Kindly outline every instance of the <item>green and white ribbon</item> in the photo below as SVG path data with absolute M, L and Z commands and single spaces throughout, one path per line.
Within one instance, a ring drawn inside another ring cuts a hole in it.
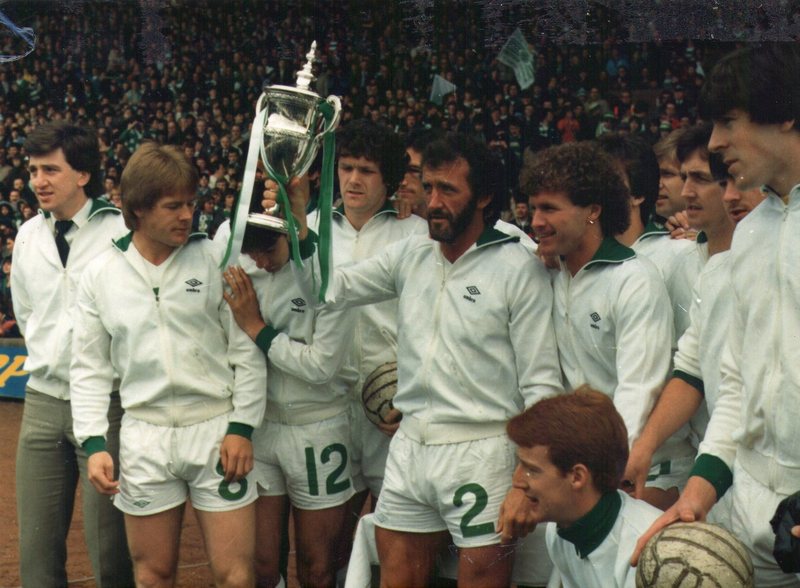
M 326 123 L 323 139 L 323 156 L 318 203 L 319 233 L 317 256 L 320 270 L 319 300 L 323 303 L 330 278 L 332 261 L 331 250 L 331 234 L 335 140 L 334 134 L 336 114 L 334 106 L 330 102 L 322 101 L 317 106 Z M 231 233 L 221 267 L 225 268 L 236 263 L 241 248 L 248 216 L 261 143 L 263 139 L 263 128 L 267 109 L 265 108 L 258 112 L 252 126 L 250 141 L 242 186 L 236 208 L 231 221 Z M 292 260 L 299 269 L 304 265 L 300 255 L 297 223 L 292 214 L 286 186 L 291 179 L 275 171 L 268 161 L 263 161 L 268 175 L 278 184 L 278 203 L 286 215 Z
M 244 174 L 239 196 L 235 210 L 231 216 L 231 229 L 225 254 L 220 267 L 225 268 L 236 264 L 240 253 L 249 212 L 259 155 L 260 144 L 263 139 L 263 128 L 266 115 L 266 108 L 257 113 L 252 125 L 251 134 Z

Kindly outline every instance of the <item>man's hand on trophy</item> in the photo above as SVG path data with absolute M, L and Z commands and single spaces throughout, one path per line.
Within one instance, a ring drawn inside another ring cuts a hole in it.
M 298 233 L 298 237 L 302 240 L 306 238 L 307 234 L 306 209 L 310 198 L 310 192 L 308 176 L 304 175 L 300 177 L 295 177 L 291 179 L 287 187 L 287 192 L 293 217 L 297 223 Z M 266 211 L 275 206 L 278 199 L 278 185 L 273 179 L 267 179 L 265 183 L 265 189 L 263 195 L 262 205 Z

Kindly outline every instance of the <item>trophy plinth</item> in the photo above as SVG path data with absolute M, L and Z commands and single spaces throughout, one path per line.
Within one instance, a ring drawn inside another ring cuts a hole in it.
M 288 225 L 286 220 L 273 214 L 259 213 L 249 213 L 247 219 L 247 224 L 264 229 L 265 229 L 284 234 L 288 234 Z

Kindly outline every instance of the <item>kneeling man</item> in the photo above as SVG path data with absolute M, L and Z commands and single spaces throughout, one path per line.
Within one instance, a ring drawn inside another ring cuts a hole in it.
M 573 393 L 542 400 L 511 420 L 507 428 L 508 435 L 518 446 L 519 462 L 513 480 L 514 487 L 524 491 L 539 522 L 549 522 L 546 533 L 548 553 L 559 571 L 563 588 L 635 587 L 635 569 L 628 564 L 637 539 L 661 513 L 659 509 L 629 496 L 618 489 L 628 457 L 627 430 L 610 397 L 584 386 Z

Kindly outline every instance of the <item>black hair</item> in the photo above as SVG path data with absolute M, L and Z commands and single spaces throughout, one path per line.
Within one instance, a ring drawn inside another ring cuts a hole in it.
M 465 160 L 469 167 L 467 179 L 474 200 L 484 196 L 491 196 L 490 204 L 483 211 L 484 224 L 488 227 L 494 226 L 500 215 L 504 201 L 502 192 L 499 188 L 498 169 L 503 166 L 498 159 L 488 148 L 485 144 L 468 135 L 457 133 L 448 133 L 426 145 L 423 151 L 422 159 L 423 167 L 438 168 L 446 164 L 453 163 L 460 159 Z
M 35 127 L 24 141 L 23 148 L 29 156 L 43 156 L 59 149 L 63 151 L 65 159 L 72 168 L 80 172 L 90 173 L 90 178 L 84 189 L 85 194 L 90 198 L 98 198 L 103 192 L 102 178 L 100 171 L 100 163 L 101 159 L 98 140 L 96 133 L 88 128 L 76 126 L 63 121 L 52 121 Z
M 601 150 L 596 143 L 585 141 L 554 146 L 538 152 L 524 166 L 520 176 L 520 184 L 525 193 L 531 196 L 544 192 L 563 193 L 574 205 L 581 206 L 600 205 L 602 209 L 599 219 L 603 237 L 612 237 L 627 230 L 630 224 L 630 214 L 629 193 L 610 155 Z
M 710 153 L 708 161 L 711 174 L 715 181 L 722 182 L 726 182 L 732 179 L 727 167 L 724 163 L 722 154 L 715 152 Z
M 401 139 L 390 127 L 364 119 L 350 121 L 336 132 L 336 141 L 337 159 L 344 156 L 357 158 L 362 157 L 377 164 L 387 189 L 387 195 L 393 194 L 397 189 L 405 174 L 404 149 Z
M 244 232 L 241 250 L 242 253 L 248 253 L 252 252 L 265 251 L 274 246 L 280 237 L 285 236 L 283 233 L 271 230 L 264 227 L 256 226 L 248 223 Z
M 711 123 L 703 123 L 687 128 L 678 138 L 676 145 L 676 157 L 681 164 L 694 153 L 698 152 L 702 159 L 708 161 L 710 152 L 708 148 L 708 144 L 712 134 L 713 126 Z
M 607 134 L 597 139 L 600 148 L 622 164 L 628 177 L 631 196 L 640 197 L 644 199 L 639 209 L 641 220 L 644 226 L 648 223 L 655 209 L 655 204 L 658 197 L 660 176 L 658 161 L 652 147 L 642 138 L 630 136 Z
M 405 142 L 405 148 L 421 153 L 428 144 L 444 137 L 445 133 L 438 129 L 415 129 L 408 133 Z
M 794 42 L 780 43 L 766 43 L 750 44 L 725 56 L 715 65 L 701 91 L 699 103 L 700 116 L 714 120 L 723 119 L 731 110 L 739 109 L 747 113 L 753 122 L 759 124 L 777 124 L 793 120 L 795 129 L 800 130 L 800 47 Z

